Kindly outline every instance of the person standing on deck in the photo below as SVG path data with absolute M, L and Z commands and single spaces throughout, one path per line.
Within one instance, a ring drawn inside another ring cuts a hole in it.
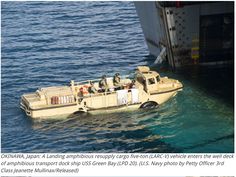
M 88 89 L 89 93 L 90 93 L 94 94 L 97 93 L 97 89 L 95 87 L 93 82 L 91 81 L 90 80 L 90 85 Z
M 114 85 L 116 89 L 122 89 L 122 87 L 120 75 L 119 73 L 116 73 L 113 78 L 113 85 Z
M 107 75 L 103 75 L 101 80 L 99 82 L 99 88 L 101 88 L 104 93 L 104 91 L 107 92 L 109 88 L 108 87 L 106 76 Z

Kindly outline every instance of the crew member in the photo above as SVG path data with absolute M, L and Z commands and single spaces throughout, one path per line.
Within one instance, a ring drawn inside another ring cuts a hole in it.
M 106 76 L 107 75 L 103 75 L 101 80 L 99 82 L 99 89 L 100 87 L 103 92 L 105 92 L 103 91 L 107 92 L 109 88 L 108 87 Z
M 90 85 L 88 89 L 89 93 L 90 93 L 94 94 L 97 93 L 97 89 L 95 87 L 93 82 L 91 81 L 90 80 Z
M 78 102 L 81 103 L 83 99 L 84 95 L 83 93 L 83 89 L 82 86 L 79 90 L 78 94 L 77 94 L 79 98 L 78 97 Z
M 120 80 L 120 74 L 118 73 L 116 73 L 113 78 L 113 83 L 115 87 L 117 87 L 121 86 L 120 82 L 121 78 Z
M 133 80 L 132 81 L 129 86 L 129 89 L 135 88 L 135 82 L 137 81 Z

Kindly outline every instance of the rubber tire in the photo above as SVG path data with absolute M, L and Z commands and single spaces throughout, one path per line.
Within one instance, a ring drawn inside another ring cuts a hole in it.
M 87 113 L 87 112 L 80 110 L 78 111 L 77 111 L 73 113 L 74 115 Z
M 140 108 L 145 109 L 151 109 L 158 108 L 159 107 L 158 103 L 157 103 L 153 101 L 149 101 L 144 103 L 140 106 Z
M 88 113 L 81 110 L 77 110 L 79 111 L 76 111 L 70 114 L 68 117 L 72 117 L 82 115 L 86 115 Z

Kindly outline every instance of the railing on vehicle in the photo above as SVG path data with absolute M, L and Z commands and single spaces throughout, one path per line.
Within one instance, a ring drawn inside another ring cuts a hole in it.
M 91 82 L 98 82 L 102 79 L 96 79 L 92 80 L 87 80 L 83 81 L 75 82 L 74 83 L 75 86 L 89 84 Z M 128 75 L 125 75 L 121 76 L 121 79 L 130 79 L 130 76 Z M 113 79 L 113 77 L 107 77 L 107 79 Z

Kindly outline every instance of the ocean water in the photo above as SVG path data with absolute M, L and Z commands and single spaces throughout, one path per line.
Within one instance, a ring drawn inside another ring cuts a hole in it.
M 155 58 L 149 55 L 144 39 L 138 17 L 132 2 L 2 2 L 1 71 L 1 152 L 8 152 L 181 152 L 234 152 L 234 81 L 232 68 L 203 68 L 197 67 L 181 69 L 174 71 L 165 66 L 151 66 Z M 157 109 L 148 111 L 140 110 L 128 112 L 94 115 L 84 114 L 66 119 L 54 120 L 33 120 L 27 117 L 19 106 L 20 97 L 23 93 L 32 92 L 41 87 L 68 84 L 71 79 L 79 81 L 91 78 L 99 78 L 102 74 L 112 75 L 117 72 L 124 74 L 130 74 L 138 65 L 149 65 L 163 76 L 168 76 L 180 80 L 184 85 L 183 91 Z

